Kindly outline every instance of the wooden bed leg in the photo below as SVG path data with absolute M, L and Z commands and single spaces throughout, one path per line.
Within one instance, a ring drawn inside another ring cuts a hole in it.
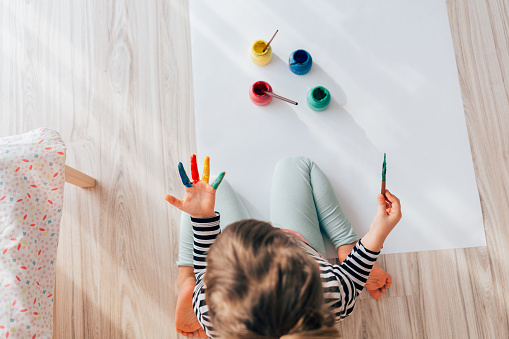
M 95 187 L 95 179 L 71 167 L 67 165 L 65 165 L 65 181 L 69 183 L 77 186 L 82 188 Z

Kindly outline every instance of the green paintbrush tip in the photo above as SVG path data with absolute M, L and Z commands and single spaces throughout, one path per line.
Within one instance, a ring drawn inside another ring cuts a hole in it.
M 382 170 L 382 181 L 386 181 L 386 153 L 384 153 L 384 160 Z

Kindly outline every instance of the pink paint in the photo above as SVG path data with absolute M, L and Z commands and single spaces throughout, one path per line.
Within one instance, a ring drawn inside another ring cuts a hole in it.
M 251 101 L 255 104 L 260 106 L 264 106 L 270 103 L 272 99 L 272 97 L 262 92 L 264 91 L 268 92 L 272 92 L 272 87 L 267 82 L 261 81 L 256 81 L 250 88 L 249 93 Z

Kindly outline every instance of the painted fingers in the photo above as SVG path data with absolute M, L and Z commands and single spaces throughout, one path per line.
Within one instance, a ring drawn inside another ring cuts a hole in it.
M 200 179 L 200 175 L 199 175 L 197 163 L 196 156 L 194 153 L 191 157 L 191 171 L 193 182 L 193 184 L 196 184 Z
M 197 166 L 196 155 L 193 154 L 191 157 L 191 170 L 192 182 L 190 181 L 184 168 L 181 162 L 179 162 L 178 167 L 179 172 L 183 185 L 187 187 L 191 187 L 200 181 L 200 177 Z M 210 168 L 210 157 L 205 157 L 203 170 L 203 174 L 202 181 L 209 184 Z M 217 189 L 221 183 L 225 175 L 225 172 L 222 172 L 211 185 L 215 189 Z
M 210 185 L 215 189 L 217 189 L 221 183 L 225 175 L 225 172 L 221 172 L 214 182 Z
M 206 183 L 209 183 L 210 169 L 210 159 L 207 155 L 204 160 L 203 175 L 202 181 Z
M 193 186 L 188 177 L 181 162 L 179 162 L 178 167 L 179 172 L 183 185 L 187 187 L 193 187 Z

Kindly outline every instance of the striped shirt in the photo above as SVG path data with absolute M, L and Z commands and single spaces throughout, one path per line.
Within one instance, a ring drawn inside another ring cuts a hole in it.
M 365 248 L 359 240 L 351 252 L 341 265 L 332 265 L 307 243 L 300 241 L 300 246 L 319 264 L 324 295 L 324 302 L 334 314 L 337 322 L 349 316 L 353 310 L 358 295 L 362 291 L 370 272 L 380 253 L 371 251 Z M 193 308 L 197 318 L 209 337 L 214 338 L 219 338 L 218 333 L 214 331 L 210 320 L 207 306 L 205 302 L 206 288 L 203 278 L 206 270 L 206 257 L 210 247 L 221 232 L 219 224 L 220 217 L 218 213 L 215 218 L 205 219 L 199 219 L 191 218 L 194 236 L 194 250 L 193 261 L 196 284 L 193 294 Z

